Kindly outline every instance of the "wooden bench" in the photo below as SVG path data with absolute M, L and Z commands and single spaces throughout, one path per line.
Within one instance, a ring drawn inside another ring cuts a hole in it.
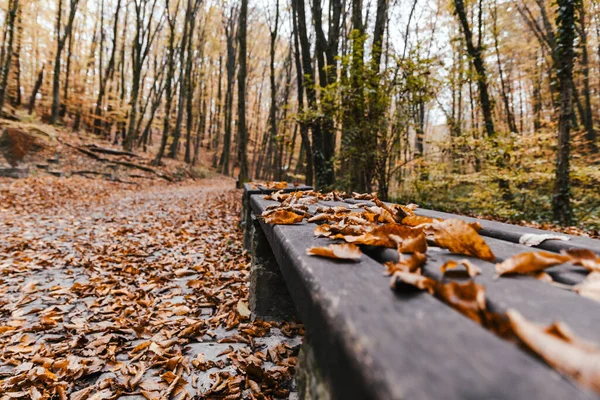
M 300 394 L 308 398 L 365 399 L 578 399 L 600 398 L 596 393 L 559 373 L 529 351 L 499 337 L 425 292 L 413 290 L 391 291 L 381 263 L 399 258 L 396 250 L 366 247 L 359 262 L 346 262 L 307 255 L 306 250 L 314 246 L 327 246 L 333 240 L 313 235 L 315 224 L 304 222 L 292 225 L 272 225 L 257 217 L 276 201 L 264 200 L 264 194 L 251 193 L 248 186 L 244 195 L 248 214 L 246 229 L 252 240 L 252 258 L 250 307 L 256 317 L 270 319 L 298 318 L 306 326 L 306 338 L 298 373 Z M 449 260 L 469 259 L 483 270 L 474 280 L 484 286 L 487 307 L 491 312 L 502 313 L 509 309 L 516 309 L 529 320 L 545 325 L 558 320 L 566 323 L 578 336 L 600 345 L 600 303 L 528 276 L 495 277 L 494 263 L 435 249 L 429 252 L 422 274 L 440 281 L 465 281 L 464 274 L 442 274 L 439 267 Z M 480 232 L 500 262 L 518 253 L 539 250 L 518 244 L 519 238 L 526 233 L 549 233 L 542 231 L 476 219 L 484 227 Z M 574 247 L 591 249 L 600 255 L 600 241 L 570 236 L 569 242 L 547 241 L 538 247 L 552 252 Z M 548 270 L 556 280 L 566 284 L 580 283 L 585 278 L 579 267 L 558 268 Z M 438 218 L 462 218 L 474 223 L 474 219 L 420 209 L 417 214 Z M 354 201 L 341 202 L 321 201 L 308 207 L 313 215 L 318 207 L 348 205 Z

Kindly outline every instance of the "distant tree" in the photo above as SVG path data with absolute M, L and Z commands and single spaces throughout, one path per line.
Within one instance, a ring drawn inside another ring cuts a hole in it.
M 570 136 L 573 108 L 573 68 L 575 55 L 574 44 L 576 33 L 576 10 L 581 0 L 557 0 L 556 28 L 557 32 L 557 55 L 556 59 L 558 63 L 557 74 L 559 82 L 559 107 L 558 140 L 556 167 L 555 191 L 553 203 L 554 218 L 562 224 L 570 224 L 572 220 L 572 211 L 570 201 L 571 186 L 570 181 Z
M 69 12 L 66 25 L 64 27 L 62 22 L 63 12 L 63 0 L 58 0 L 58 4 L 56 28 L 56 39 L 57 41 L 54 66 L 51 118 L 50 119 L 51 124 L 56 124 L 59 116 L 61 103 L 60 98 L 60 78 L 62 53 L 66 44 L 66 42 L 71 35 L 72 30 L 79 3 L 79 0 L 70 0 Z

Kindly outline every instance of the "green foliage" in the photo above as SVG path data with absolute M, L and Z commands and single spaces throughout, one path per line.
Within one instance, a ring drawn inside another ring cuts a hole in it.
M 530 222 L 541 224 L 553 222 L 552 202 L 555 176 L 553 163 L 556 140 L 553 133 L 522 136 L 514 134 L 493 141 L 462 137 L 455 139 L 453 144 L 437 159 L 421 160 L 406 171 L 407 177 L 395 192 L 395 199 L 403 203 L 414 202 L 422 207 L 444 211 L 492 218 L 510 222 Z M 600 230 L 600 194 L 597 189 L 600 185 L 600 169 L 589 160 L 581 157 L 573 159 L 571 176 L 574 214 L 577 225 L 584 230 Z M 498 167 L 498 157 L 504 161 L 503 167 Z M 488 155 L 483 159 L 475 159 L 478 154 Z M 502 187 L 502 182 L 508 182 L 508 188 Z M 478 162 L 480 171 L 476 171 Z

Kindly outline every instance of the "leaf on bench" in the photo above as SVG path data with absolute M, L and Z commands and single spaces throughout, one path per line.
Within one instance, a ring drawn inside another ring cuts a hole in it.
M 450 260 L 444 264 L 440 267 L 440 271 L 445 274 L 447 270 L 456 268 L 462 264 L 466 269 L 468 274 L 472 278 L 481 273 L 481 268 L 475 265 L 466 259 L 463 259 L 458 261 Z
M 266 213 L 268 214 L 263 213 L 264 221 L 269 224 L 284 225 L 296 224 L 303 221 L 304 216 L 291 211 L 285 210 L 278 210 L 271 212 Z
M 399 252 L 399 261 L 395 263 L 393 262 L 388 262 L 383 265 L 387 268 L 387 272 L 390 276 L 399 271 L 404 272 L 415 272 L 426 263 L 427 255 L 423 253 L 416 252 L 409 257 L 405 257 Z
M 582 296 L 598 301 L 600 301 L 600 272 L 596 271 L 590 273 L 583 282 L 578 284 L 573 287 L 573 290 Z
M 521 253 L 511 257 L 503 262 L 496 265 L 496 272 L 499 276 L 510 273 L 527 274 L 539 271 L 549 267 L 567 262 L 571 260 L 571 256 L 545 252 L 539 252 L 531 252 Z
M 496 258 L 484 239 L 477 233 L 477 230 L 466 222 L 458 219 L 450 219 L 432 224 L 432 229 L 434 233 L 434 240 L 437 245 L 454 253 L 472 256 L 488 261 L 494 261 Z
M 549 234 L 533 234 L 529 233 L 522 235 L 519 239 L 519 243 L 526 246 L 530 247 L 539 245 L 546 240 L 557 240 L 568 241 L 569 237 L 563 235 Z
M 596 271 L 600 272 L 600 256 L 588 249 L 571 249 L 566 252 L 567 255 L 571 257 L 573 264 L 576 265 L 582 266 L 591 271 Z
M 559 371 L 575 379 L 583 385 L 600 393 L 600 349 L 580 338 L 576 337 L 564 323 L 557 323 L 545 328 L 539 326 L 529 321 L 515 310 L 508 310 L 506 314 L 516 335 L 534 352 L 542 358 L 550 365 Z
M 415 228 L 394 223 L 389 223 L 383 225 L 377 226 L 370 231 L 358 236 L 344 235 L 343 239 L 350 243 L 391 248 L 397 248 L 397 243 L 389 237 L 394 236 L 401 238 L 404 241 L 409 240 L 407 247 L 412 247 L 414 252 L 418 248 L 422 249 L 422 245 L 419 237 L 423 235 L 423 228 Z
M 399 253 L 427 253 L 427 242 L 425 234 L 422 232 L 415 236 L 409 236 L 404 238 L 393 234 L 389 235 L 390 240 L 396 243 L 397 247 Z
M 335 259 L 354 260 L 359 260 L 362 254 L 362 253 L 358 247 L 352 244 L 332 244 L 326 247 L 313 247 L 307 250 L 307 255 L 313 255 L 331 258 Z

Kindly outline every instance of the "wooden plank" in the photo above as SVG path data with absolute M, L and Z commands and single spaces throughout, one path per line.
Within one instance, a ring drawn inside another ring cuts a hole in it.
M 550 284 L 528 276 L 509 276 L 495 277 L 495 264 L 471 257 L 453 254 L 439 248 L 430 248 L 427 254 L 429 259 L 423 269 L 423 274 L 438 280 L 453 280 L 462 281 L 469 278 L 466 274 L 451 273 L 444 276 L 440 271 L 440 267 L 449 260 L 467 259 L 481 268 L 482 273 L 473 279 L 485 287 L 487 305 L 494 312 L 504 312 L 510 308 L 514 308 L 531 320 L 541 324 L 549 324 L 558 320 L 565 322 L 571 327 L 576 334 L 596 343 L 600 343 L 600 303 L 596 301 L 583 297 L 571 291 L 555 287 Z M 488 244 L 500 261 L 520 252 L 529 251 L 537 251 L 530 248 L 493 238 L 485 238 Z M 380 262 L 397 259 L 397 251 L 390 249 L 374 250 L 368 253 Z M 569 267 L 565 265 L 555 269 Z
M 424 209 L 416 209 L 415 214 L 435 218 L 443 218 L 441 219 L 456 218 L 471 222 L 479 222 L 483 228 L 480 233 L 483 235 L 503 240 L 514 243 L 519 243 L 519 239 L 525 234 L 555 234 L 569 237 L 569 241 L 555 240 L 546 240 L 536 247 L 542 249 L 555 252 L 576 248 L 586 248 L 594 251 L 600 255 L 600 240 L 592 239 L 587 237 L 572 235 L 532 228 L 516 225 L 481 219 L 458 215 L 430 210 Z
M 280 225 L 268 225 L 260 222 L 272 249 L 315 351 L 319 363 L 331 382 L 337 399 L 441 399 L 490 398 L 499 399 L 596 398 L 587 391 L 577 387 L 542 363 L 526 354 L 513 345 L 498 338 L 426 293 L 397 293 L 389 289 L 389 278 L 385 277 L 381 265 L 366 256 L 356 263 L 343 262 L 306 255 L 306 248 L 330 244 L 330 239 L 313 237 L 314 224 Z M 270 202 L 253 195 L 251 201 L 253 212 L 259 215 Z
M 455 218 L 470 222 L 479 222 L 483 228 L 480 232 L 481 235 L 498 239 L 514 243 L 519 243 L 519 239 L 525 234 L 554 234 L 568 237 L 569 241 L 555 240 L 547 240 L 534 247 L 549 251 L 556 252 L 577 248 L 586 248 L 600 254 L 600 240 L 594 239 L 588 237 L 572 235 L 511 224 L 470 217 L 466 216 L 431 210 L 418 208 L 415 212 L 415 214 L 432 218 L 448 219 Z M 375 203 L 352 199 L 344 199 L 349 204 L 366 203 L 373 206 Z

